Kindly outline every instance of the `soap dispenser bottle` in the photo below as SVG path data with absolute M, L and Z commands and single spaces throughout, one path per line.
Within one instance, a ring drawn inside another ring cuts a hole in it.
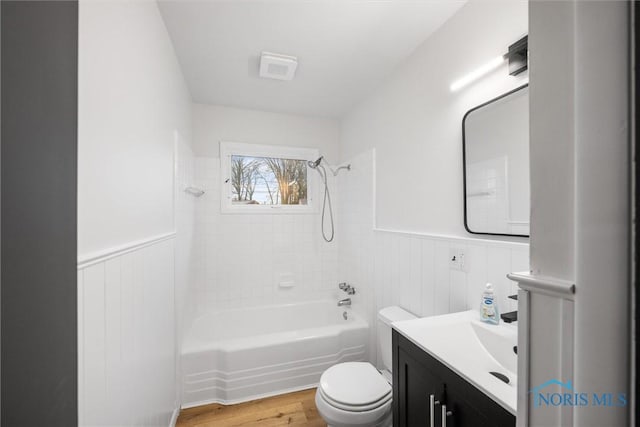
M 490 283 L 487 283 L 484 291 L 482 295 L 481 305 L 480 310 L 480 316 L 482 321 L 492 324 L 498 324 L 500 319 L 498 307 L 493 287 Z

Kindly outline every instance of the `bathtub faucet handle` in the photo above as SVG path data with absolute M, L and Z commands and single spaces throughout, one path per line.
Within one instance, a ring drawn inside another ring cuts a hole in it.
M 355 293 L 355 288 L 345 282 L 341 282 L 343 283 L 339 283 L 339 288 L 345 292 L 349 295 L 354 295 Z

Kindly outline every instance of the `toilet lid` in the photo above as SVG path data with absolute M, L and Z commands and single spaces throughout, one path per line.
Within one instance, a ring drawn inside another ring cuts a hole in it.
M 322 394 L 339 407 L 356 409 L 364 407 L 368 409 L 384 404 L 391 399 L 392 388 L 384 378 L 369 362 L 346 362 L 332 366 L 323 373 L 320 380 L 320 387 Z

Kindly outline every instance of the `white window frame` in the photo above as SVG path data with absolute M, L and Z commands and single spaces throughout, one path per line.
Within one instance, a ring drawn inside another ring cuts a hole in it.
M 221 196 L 221 213 L 238 213 L 251 214 L 255 213 L 286 214 L 309 214 L 318 212 L 318 207 L 316 201 L 318 197 L 319 179 L 314 178 L 313 170 L 307 166 L 307 205 L 232 205 L 232 192 L 230 180 L 231 162 L 231 157 L 235 155 L 257 157 L 267 157 L 311 161 L 317 159 L 320 155 L 318 149 L 286 146 L 277 146 L 258 144 L 221 141 L 220 146 Z

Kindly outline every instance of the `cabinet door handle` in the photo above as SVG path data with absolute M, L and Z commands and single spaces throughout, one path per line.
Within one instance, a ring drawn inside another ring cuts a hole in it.
M 435 395 L 431 394 L 429 399 L 430 399 L 429 407 L 430 409 L 430 427 L 435 427 L 435 405 L 439 405 L 440 403 L 439 401 L 435 400 Z
M 441 408 L 441 417 L 442 427 L 446 427 L 447 425 L 447 417 L 452 415 L 452 411 L 447 411 L 447 406 L 443 404 Z

